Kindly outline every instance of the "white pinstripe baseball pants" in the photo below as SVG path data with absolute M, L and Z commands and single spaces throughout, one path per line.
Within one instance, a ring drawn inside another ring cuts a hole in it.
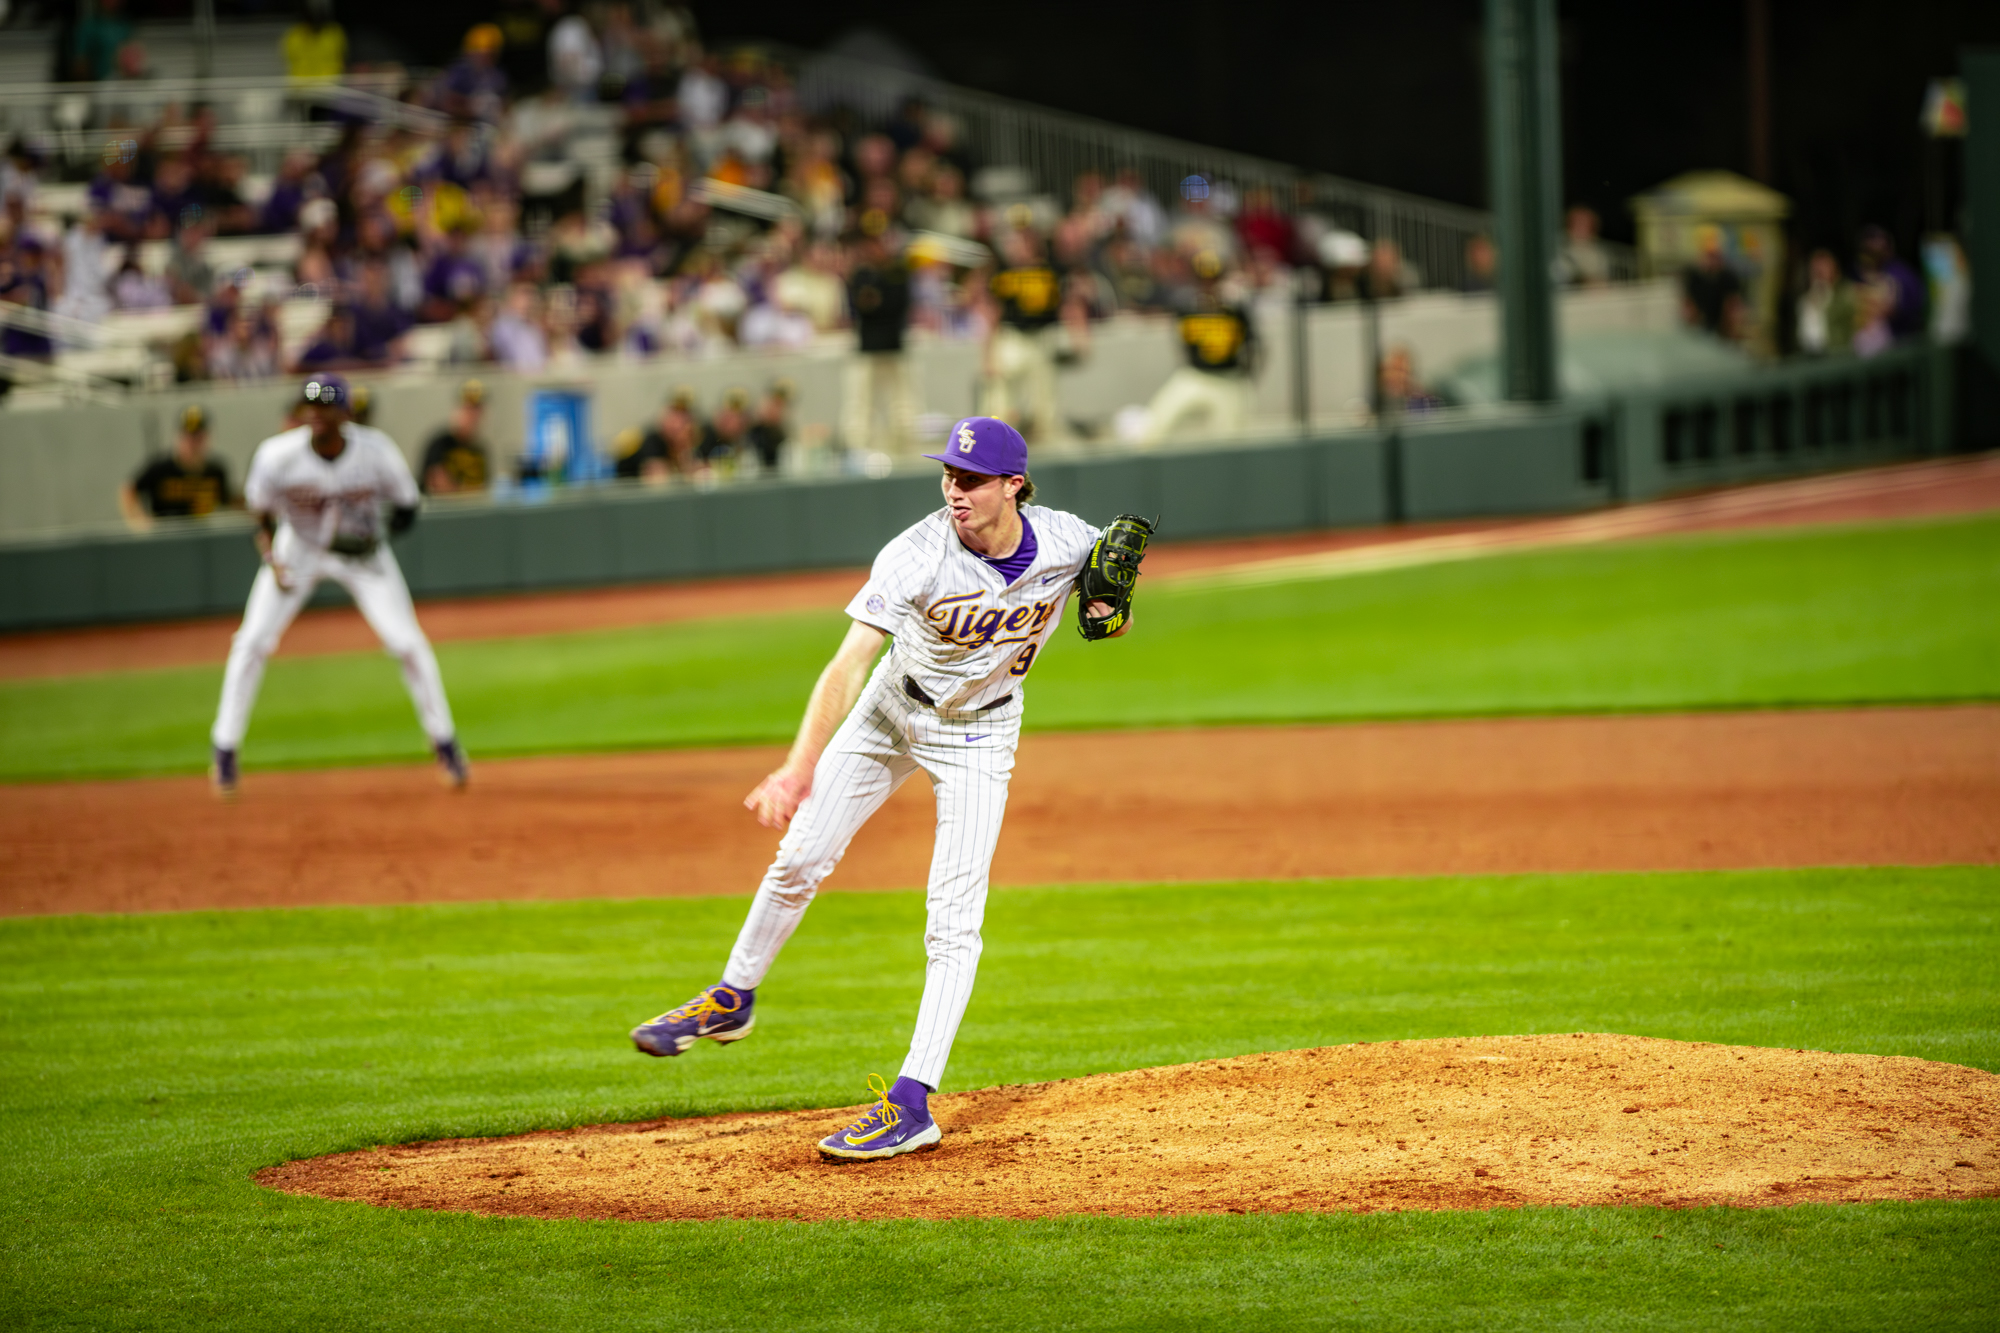
M 931 780 L 937 805 L 936 841 L 928 885 L 925 986 L 907 1059 L 900 1073 L 937 1089 L 971 993 L 982 948 L 981 929 L 992 861 L 1003 819 L 1021 720 L 1020 699 L 986 713 L 932 710 L 905 698 L 893 654 L 886 657 L 817 764 L 812 795 L 800 806 L 761 885 L 721 978 L 727 985 L 753 987 L 761 983 L 818 890 L 863 824 L 911 774 L 921 769 Z
M 235 750 L 242 744 L 269 658 L 322 579 L 337 581 L 353 598 L 360 613 L 398 664 L 421 725 L 433 744 L 454 738 L 455 727 L 434 652 L 418 623 L 408 588 L 387 541 L 365 558 L 344 557 L 306 545 L 287 526 L 278 533 L 273 556 L 288 569 L 292 590 L 281 591 L 268 564 L 256 574 L 241 624 L 232 639 L 211 740 L 218 747 Z

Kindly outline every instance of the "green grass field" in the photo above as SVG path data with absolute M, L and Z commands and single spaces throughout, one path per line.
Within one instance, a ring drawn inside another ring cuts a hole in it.
M 10 1328 L 948 1329 L 1332 1328 L 1991 1328 L 1999 1317 L 2000 1201 L 1743 1210 L 1545 1209 L 1473 1213 L 1050 1220 L 1042 1223 L 630 1224 L 484 1219 L 279 1196 L 250 1184 L 252 1171 L 283 1159 L 384 1142 L 742 1108 L 852 1104 L 868 1070 L 894 1072 L 920 987 L 920 895 L 825 896 L 763 990 L 756 1037 L 666 1063 L 633 1054 L 623 1029 L 710 979 L 741 918 L 742 899 L 540 903 L 4 920 L 0 932 L 0 1323 Z M 1985 868 L 1253 883 L 1007 892 L 992 900 L 984 971 L 949 1076 L 957 1088 L 1354 1040 L 1570 1029 L 1905 1055 L 2000 1068 L 2000 871 Z
M 0 1328 L 953 1329 L 1967 1329 L 2000 1327 L 2000 1201 L 1674 1212 L 1629 1209 L 964 1222 L 611 1224 L 408 1213 L 267 1193 L 248 1178 L 277 1161 L 377 1143 L 738 1109 L 854 1104 L 868 1072 L 894 1073 L 920 988 L 922 902 L 915 894 L 830 895 L 819 902 L 763 991 L 755 1039 L 659 1062 L 632 1053 L 623 1031 L 712 978 L 745 908 L 743 899 L 536 903 L 0 920 Z M 1354 1040 L 1578 1030 L 1916 1056 L 2000 1071 L 2000 867 L 1091 887 L 995 895 L 981 979 L 948 1079 L 954 1089 Z M 2000 518 L 1690 537 L 1493 559 L 1243 591 L 1148 585 L 1132 639 L 1086 648 L 1065 631 L 1033 677 L 1031 721 L 1039 728 L 1996 699 L 2000 687 Z M 474 755 L 785 740 L 843 622 L 829 612 L 444 646 L 445 677 Z M 0 780 L 196 771 L 203 764 L 218 667 L 0 684 Z M 380 762 L 421 757 L 419 733 L 389 662 L 361 654 L 274 663 L 245 755 L 252 766 Z
M 1062 630 L 1031 680 L 1030 726 L 1056 728 L 1647 709 L 1694 709 L 2000 698 L 2000 517 L 1945 522 L 1711 535 L 1581 549 L 1523 552 L 1468 562 L 1256 589 L 1145 587 L 1133 637 L 1092 647 Z M 439 655 L 464 738 L 475 756 L 789 740 L 812 681 L 842 633 L 843 617 L 831 611 L 442 646 Z M 0 684 L 0 779 L 199 771 L 205 762 L 219 666 Z M 376 653 L 274 662 L 244 752 L 250 766 L 311 766 L 421 758 L 423 744 L 392 664 Z

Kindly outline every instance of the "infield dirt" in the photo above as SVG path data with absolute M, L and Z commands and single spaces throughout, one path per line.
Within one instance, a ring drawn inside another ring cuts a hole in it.
M 1378 875 L 2000 862 L 2000 706 L 1449 721 L 1030 735 L 1022 744 L 993 877 L 1001 885 Z M 429 766 L 247 775 L 240 801 L 219 807 L 200 778 L 0 787 L 0 914 L 753 892 L 778 840 L 743 811 L 741 799 L 784 755 L 775 747 L 478 762 L 468 793 L 441 791 Z M 911 781 L 858 836 L 828 888 L 900 888 L 925 884 L 934 840 L 934 807 L 927 784 Z M 1080 809 L 1118 833 L 1112 859 L 1076 829 Z
M 1274 1053 L 938 1096 L 930 1104 L 946 1135 L 939 1147 L 883 1162 L 826 1163 L 813 1144 L 849 1122 L 861 1108 L 739 1114 L 381 1148 L 283 1164 L 256 1177 L 272 1189 L 387 1206 L 519 1216 L 632 1220 L 949 1218 L 1482 1208 L 1551 1205 L 1751 1206 L 2000 1196 L 2000 1075 L 1918 1059 L 1687 1043 L 1621 1035 L 1568 1034 L 1389 1042 Z

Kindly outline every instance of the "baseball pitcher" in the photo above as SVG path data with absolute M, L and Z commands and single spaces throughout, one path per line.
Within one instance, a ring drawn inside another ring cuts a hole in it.
M 920 770 L 931 781 L 937 804 L 937 834 L 928 887 L 925 984 L 908 1055 L 893 1087 L 869 1079 L 878 1100 L 852 1125 L 820 1142 L 821 1152 L 838 1159 L 886 1158 L 935 1144 L 942 1136 L 926 1101 L 939 1085 L 975 979 L 991 862 L 1002 822 L 1023 712 L 1023 683 L 1073 591 L 1080 595 L 1079 628 L 1087 641 L 1120 636 L 1129 629 L 1131 596 L 1152 524 L 1124 515 L 1102 533 L 1071 514 L 1032 505 L 1024 437 L 1001 420 L 977 416 L 957 423 L 942 453 L 944 506 L 890 541 L 846 610 L 854 623 L 815 686 L 791 754 L 744 801 L 766 827 L 787 829 L 717 984 L 631 1032 L 638 1049 L 655 1056 L 678 1056 L 701 1038 L 733 1043 L 752 1032 L 756 990 L 857 831 L 904 781 Z
M 385 537 L 406 531 L 415 520 L 420 494 L 399 448 L 382 432 L 350 421 L 351 389 L 339 375 L 317 375 L 304 384 L 297 417 L 305 423 L 262 441 L 254 453 L 244 488 L 245 503 L 258 523 L 255 540 L 264 564 L 253 582 L 241 627 L 233 637 L 212 737 L 211 781 L 218 795 L 233 798 L 239 783 L 238 753 L 269 657 L 322 578 L 334 580 L 349 592 L 364 618 L 396 661 L 449 785 L 462 789 L 470 773 L 459 745 L 435 656 L 417 621 L 409 591 Z M 382 508 L 391 508 L 386 535 L 382 530 Z

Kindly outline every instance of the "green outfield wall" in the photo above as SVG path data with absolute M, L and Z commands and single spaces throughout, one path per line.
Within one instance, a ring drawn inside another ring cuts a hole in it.
M 1922 348 L 1863 361 L 1808 363 L 1543 408 L 1507 407 L 1406 418 L 1387 427 L 1200 448 L 1070 455 L 1036 465 L 1040 499 L 1100 523 L 1122 511 L 1161 515 L 1163 539 L 1220 538 L 1456 517 L 1565 512 L 1709 487 L 1947 452 L 1956 445 L 1954 352 Z M 939 503 L 935 477 L 926 470 L 878 478 L 735 482 L 707 490 L 594 487 L 530 501 L 435 505 L 395 549 L 417 597 L 515 592 L 866 564 L 888 538 Z M 228 518 L 163 527 L 147 536 L 113 535 L 0 546 L 0 631 L 221 614 L 239 610 L 257 566 L 246 521 Z

